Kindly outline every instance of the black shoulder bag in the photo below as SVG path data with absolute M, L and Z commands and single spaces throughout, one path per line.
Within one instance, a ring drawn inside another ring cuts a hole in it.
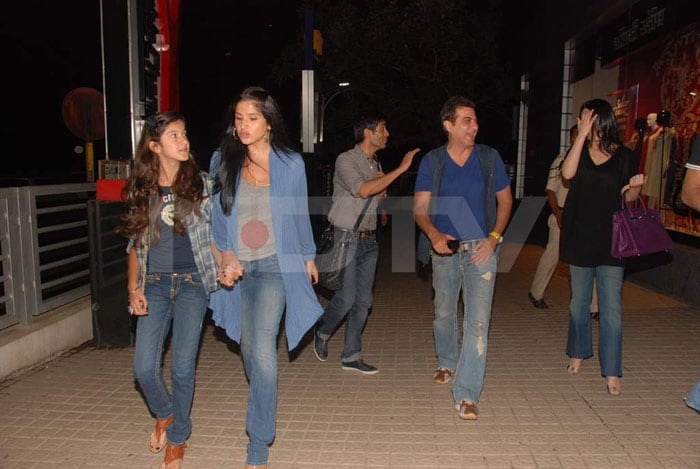
M 349 262 L 348 256 L 351 242 L 356 233 L 363 218 L 373 198 L 374 197 L 370 197 L 365 204 L 361 213 L 357 219 L 352 230 L 347 230 L 336 227 L 329 223 L 320 236 L 320 240 L 315 261 L 319 274 L 319 284 L 324 287 L 330 290 L 337 290 L 341 288 L 343 280 L 345 267 Z

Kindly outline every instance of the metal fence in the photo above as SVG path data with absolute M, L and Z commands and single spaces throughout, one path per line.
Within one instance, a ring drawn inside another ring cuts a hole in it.
M 18 323 L 29 324 L 33 318 L 90 293 L 88 201 L 95 198 L 95 184 L 63 184 L 57 185 L 18 187 L 0 189 L 0 330 Z

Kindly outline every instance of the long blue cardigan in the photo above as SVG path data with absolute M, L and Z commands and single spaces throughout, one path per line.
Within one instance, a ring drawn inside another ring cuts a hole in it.
M 323 312 L 307 274 L 305 261 L 314 259 L 316 251 L 308 211 L 307 185 L 304 161 L 299 153 L 281 154 L 271 149 L 269 158 L 271 215 L 277 255 L 285 289 L 286 301 L 285 327 L 289 351 L 294 349 L 308 330 L 314 325 Z M 211 294 L 210 303 L 216 325 L 225 329 L 228 336 L 236 342 L 240 342 L 241 326 L 241 287 L 237 282 L 232 289 L 220 288 Z M 218 193 L 214 198 L 212 218 L 212 230 L 215 241 L 219 249 L 237 252 L 238 234 L 238 204 L 235 202 L 230 216 L 224 215 Z M 217 150 L 212 157 L 211 168 L 215 174 L 220 155 Z

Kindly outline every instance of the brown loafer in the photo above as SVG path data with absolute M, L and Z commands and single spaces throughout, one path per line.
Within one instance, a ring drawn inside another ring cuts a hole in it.
M 168 443 L 166 449 L 164 460 L 159 469 L 180 469 L 183 462 L 186 443 L 175 445 Z
M 173 415 L 171 415 L 164 419 L 156 419 L 155 430 L 151 433 L 149 441 L 149 450 L 153 453 L 159 453 L 165 446 L 167 442 L 166 430 L 173 421 Z
M 252 465 L 246 464 L 245 467 L 245 469 L 267 469 L 267 464 L 259 465 Z
M 477 420 L 478 416 L 478 409 L 475 403 L 464 400 L 462 400 L 459 405 L 455 406 L 457 407 L 459 417 L 464 420 Z
M 454 374 L 454 370 L 451 370 L 443 367 L 439 367 L 432 378 L 435 383 L 442 384 L 446 384 L 450 382 Z

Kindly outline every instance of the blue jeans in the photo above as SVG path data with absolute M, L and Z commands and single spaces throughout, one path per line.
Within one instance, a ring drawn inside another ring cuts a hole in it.
M 147 274 L 144 294 L 148 302 L 148 315 L 138 317 L 134 361 L 134 375 L 144 393 L 149 409 L 160 420 L 173 414 L 173 423 L 167 428 L 167 440 L 173 444 L 180 444 L 186 441 L 191 431 L 190 413 L 194 390 L 196 360 L 200 343 L 202 324 L 208 302 L 208 296 L 202 284 L 199 274 L 157 274 Z M 171 366 L 172 392 L 169 391 L 163 378 L 162 365 L 165 340 L 172 328 L 171 351 Z
M 277 340 L 281 320 L 285 305 L 285 291 L 277 257 L 273 255 L 266 258 L 254 261 L 243 261 L 244 275 L 240 281 L 241 295 L 241 351 L 245 369 L 250 385 L 247 410 L 246 427 L 250 441 L 247 448 L 247 464 L 254 465 L 267 464 L 269 447 L 275 437 L 278 376 L 277 353 Z
M 700 412 L 700 380 L 698 380 L 694 386 L 685 398 L 686 406 L 690 407 L 699 412 Z
M 342 362 L 351 362 L 361 359 L 362 340 L 361 335 L 366 322 L 373 299 L 372 293 L 378 257 L 378 244 L 375 239 L 367 238 L 356 238 L 351 242 L 349 257 L 352 259 L 345 268 L 342 287 L 336 291 L 326 308 L 320 320 L 317 333 L 320 338 L 328 340 L 338 327 L 343 319 L 347 316 L 344 347 L 341 357 Z
M 624 267 L 602 265 L 594 267 L 583 267 L 570 265 L 570 270 L 572 297 L 570 305 L 570 318 L 566 353 L 569 357 L 585 359 L 593 356 L 592 339 L 592 329 L 590 308 L 594 276 L 597 283 L 599 310 L 599 326 L 600 330 L 598 350 L 602 376 L 622 376 L 622 294 Z
M 436 353 L 439 366 L 456 371 L 452 386 L 453 397 L 456 402 L 467 401 L 478 403 L 483 386 L 492 303 L 497 267 L 497 253 L 493 254 L 486 263 L 477 266 L 471 262 L 471 253 L 465 252 L 447 256 L 436 255 L 433 251 L 432 260 L 434 299 L 434 319 L 433 324 Z M 459 327 L 457 321 L 457 306 L 461 289 L 464 308 L 463 333 L 461 351 L 458 342 Z

